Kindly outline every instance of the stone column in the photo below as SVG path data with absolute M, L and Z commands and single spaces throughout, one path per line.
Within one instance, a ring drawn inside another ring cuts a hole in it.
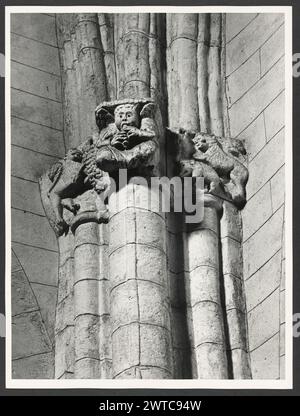
M 185 240 L 185 278 L 188 297 L 188 314 L 193 353 L 193 378 L 210 379 L 228 379 L 226 347 L 223 318 L 223 307 L 221 302 L 220 287 L 221 266 L 219 257 L 220 245 L 220 217 L 222 213 L 222 200 L 207 193 L 204 198 L 204 220 L 198 224 L 186 224 Z
M 109 229 L 110 233 L 109 254 L 111 289 L 111 333 L 113 368 L 112 374 L 113 378 L 133 378 L 164 379 L 173 377 L 167 274 L 166 247 L 166 228 L 164 213 L 152 211 L 150 207 L 150 198 L 158 198 L 147 186 L 135 184 L 129 184 L 114 194 L 110 200 L 110 214 Z

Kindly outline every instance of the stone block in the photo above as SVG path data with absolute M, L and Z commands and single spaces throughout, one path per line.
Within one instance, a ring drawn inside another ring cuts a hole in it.
M 98 256 L 99 250 L 98 246 L 93 245 L 89 244 L 85 244 L 80 246 L 75 249 L 74 262 L 75 273 L 74 276 L 74 283 L 84 280 L 99 279 L 99 269 Z
M 248 311 L 252 310 L 254 307 L 260 303 L 271 293 L 278 287 L 280 281 L 281 265 L 281 252 L 279 251 L 260 269 L 253 275 L 249 279 L 245 280 L 245 290 L 247 303 L 247 307 Z
M 242 212 L 243 230 L 243 240 L 245 241 L 266 222 L 273 212 L 272 209 L 272 204 L 270 184 L 268 181 L 247 203 L 245 207 Z
M 235 309 L 227 310 L 227 317 L 229 337 L 229 343 L 231 349 L 238 349 L 247 350 L 247 340 L 246 333 L 247 335 L 246 324 L 246 320 L 247 318 L 244 312 L 234 308 Z
M 88 379 L 98 379 L 100 373 L 101 363 L 98 359 L 90 358 L 84 358 L 82 359 L 81 359 L 75 363 L 75 377 L 73 378 Z
M 249 198 L 261 188 L 279 169 L 283 166 L 285 158 L 284 152 L 285 144 L 285 134 L 283 129 L 277 135 L 273 137 L 258 155 L 250 162 L 249 167 L 249 180 L 246 188 L 247 192 Z
M 59 130 L 62 130 L 63 124 L 62 104 L 54 101 L 51 101 L 45 98 L 41 98 L 19 90 L 11 89 L 11 115 L 36 123 Z
M 129 368 L 135 366 L 139 365 L 140 361 L 139 356 L 139 342 L 140 337 L 139 330 L 139 323 L 133 323 L 133 324 L 121 327 L 116 331 L 112 334 L 112 360 L 113 365 L 112 370 L 113 374 L 113 378 L 120 373 Z M 152 340 L 149 342 L 152 343 Z
M 225 201 L 223 203 L 223 214 L 221 219 L 220 232 L 221 238 L 225 237 L 229 237 L 238 241 L 241 241 L 242 237 L 242 224 L 240 212 L 239 213 L 238 209 L 232 204 Z
M 190 272 L 185 272 L 186 288 L 186 299 L 187 303 L 193 307 L 199 302 L 204 301 L 209 301 L 213 302 L 220 303 L 219 284 L 219 273 L 218 269 L 209 267 L 205 266 L 200 266 Z
M 20 63 L 60 76 L 60 71 L 58 49 L 52 46 L 47 45 L 24 37 L 16 34 L 11 34 L 11 59 Z
M 12 379 L 54 379 L 54 352 L 49 352 L 15 360 L 12 363 Z
M 149 281 L 138 280 L 137 283 L 138 294 L 139 314 L 139 319 L 142 324 L 146 323 L 151 324 L 159 325 L 166 328 L 170 328 L 169 302 L 167 296 L 167 288 L 161 286 Z
M 41 201 L 39 189 L 39 184 L 31 182 L 18 178 L 12 177 L 11 180 L 11 203 L 13 208 L 17 208 L 25 211 L 29 211 L 33 213 L 45 216 L 45 213 Z
M 53 286 L 57 286 L 58 274 L 58 253 L 34 247 L 23 245 L 24 244 L 13 243 L 13 248 L 21 263 L 30 282 L 36 283 L 40 283 Z
M 110 312 L 110 292 L 111 286 L 109 280 L 110 279 L 101 279 L 98 284 L 99 289 L 98 298 L 99 301 L 98 306 L 99 314 L 100 316 L 111 313 Z
M 98 315 L 98 287 L 99 283 L 98 280 L 93 280 L 90 279 L 86 280 L 78 281 L 74 286 L 75 310 L 75 320 L 79 315 L 88 314 L 94 314 Z
M 252 20 L 258 16 L 258 14 L 256 13 L 226 13 L 226 43 L 228 43 L 244 29 Z
M 257 349 L 277 333 L 279 332 L 279 290 L 277 289 L 267 298 L 263 302 L 256 306 L 253 310 L 249 312 L 248 317 L 249 343 L 250 351 Z M 279 347 L 279 343 L 276 352 L 278 356 Z
M 260 79 L 245 95 L 229 109 L 229 115 L 231 123 L 231 133 L 233 137 L 237 136 L 239 134 L 255 120 L 260 114 L 274 99 L 285 87 L 284 66 L 284 59 L 280 59 L 265 76 Z
M 263 114 L 261 114 L 254 120 L 253 120 L 251 124 L 236 137 L 241 140 L 244 144 L 247 154 L 249 162 L 254 158 L 259 151 L 265 146 L 266 142 L 266 135 L 265 131 L 264 118 Z
M 233 378 L 236 379 L 251 379 L 251 371 L 248 352 L 245 351 L 241 349 L 236 349 L 231 351 L 232 362 L 233 372 Z
M 228 237 L 224 237 L 221 241 L 222 252 L 223 274 L 231 274 L 237 277 L 241 278 L 243 274 L 242 257 L 242 252 L 241 243 L 240 243 L 233 239 Z
M 12 143 L 17 145 L 34 151 L 36 150 L 40 152 L 51 156 L 62 157 L 65 155 L 65 150 L 63 136 L 62 132 L 48 127 L 32 123 L 28 121 L 12 117 L 11 120 L 11 139 Z
M 201 363 L 198 367 L 197 375 L 196 378 L 203 379 L 207 378 L 210 379 L 228 379 L 228 374 L 224 371 L 220 375 L 220 363 L 224 362 L 224 357 L 226 353 L 223 345 L 219 345 L 207 343 L 201 345 L 196 348 L 196 357 L 197 363 Z
M 57 46 L 56 29 L 55 24 L 55 20 L 51 17 L 45 14 L 37 13 L 13 13 L 11 16 L 11 31 L 16 34 L 42 42 L 53 46 Z
M 18 243 L 28 244 L 37 247 L 55 251 L 57 250 L 57 243 L 55 235 L 49 224 L 47 219 L 30 213 L 12 209 L 12 241 Z
M 55 333 L 57 334 L 62 331 L 69 326 L 74 326 L 74 299 L 73 294 L 67 295 L 64 299 L 57 303 L 56 315 L 55 324 Z
M 45 327 L 42 320 L 40 312 L 36 311 L 16 316 L 12 320 L 12 355 L 13 359 L 26 357 L 31 355 L 44 353 L 46 352 L 50 352 L 51 346 Z
M 252 373 L 253 379 L 277 379 L 279 376 L 279 356 L 278 351 L 279 345 L 279 337 L 277 333 L 275 336 L 270 339 L 258 348 L 255 351 L 251 352 L 251 363 Z
M 218 268 L 218 252 L 219 248 L 217 235 L 212 231 L 208 229 L 196 231 L 186 234 L 186 238 L 185 263 L 187 268 L 189 269 L 185 271 L 190 271 L 196 268 L 196 267 L 204 265 L 213 267 Z
M 266 130 L 266 135 L 267 141 L 271 140 L 285 125 L 285 92 L 283 91 L 276 97 L 264 111 L 265 124 Z
M 172 349 L 171 345 L 170 332 L 164 328 L 158 326 L 146 324 L 140 324 L 140 364 L 143 366 L 152 366 L 161 368 L 168 371 L 172 372 Z
M 281 248 L 282 242 L 282 231 L 283 209 L 281 208 L 254 234 L 243 244 L 244 274 L 244 278 L 246 279 L 254 273 L 261 267 Z
M 41 175 L 59 159 L 50 156 L 35 152 L 31 150 L 24 149 L 13 145 L 12 148 L 12 176 L 16 176 L 25 180 L 37 182 Z
M 74 326 L 68 327 L 59 333 L 57 335 L 55 339 L 56 342 L 55 347 L 55 378 L 59 378 L 66 372 L 74 372 L 74 360 L 75 356 L 74 341 Z
M 285 268 L 286 270 L 286 267 L 285 260 L 282 260 L 281 267 L 281 274 L 280 285 L 280 289 L 281 291 L 285 289 L 286 273 Z
M 57 288 L 36 283 L 32 283 L 31 285 L 39 306 L 43 321 L 47 330 L 50 339 L 52 344 L 54 341 L 54 335 L 55 317 L 57 298 Z
M 284 13 L 261 13 L 257 18 L 253 19 L 251 23 L 246 26 L 232 41 L 227 44 L 226 53 L 226 60 L 227 74 L 231 73 L 250 57 L 253 53 L 259 49 L 282 24 L 284 20 Z
M 76 229 L 74 247 L 79 251 L 81 246 L 98 245 L 99 243 L 99 228 L 97 223 L 93 222 L 90 222 L 82 224 Z M 79 258 L 83 253 L 79 254 Z M 84 246 L 83 248 L 80 250 L 84 250 Z M 93 208 L 95 208 L 94 205 Z
M 229 107 L 233 104 L 249 90 L 260 78 L 260 61 L 259 50 L 253 55 L 249 59 L 227 78 L 227 95 Z
M 30 93 L 44 98 L 57 101 L 61 101 L 61 80 L 58 76 L 41 71 L 37 69 L 26 66 L 17 62 L 11 61 L 11 86 L 15 89 Z
M 38 306 L 35 298 L 27 278 L 24 272 L 21 270 L 12 273 L 11 278 L 11 285 L 12 307 L 12 316 L 23 313 L 38 310 Z
M 225 297 L 226 309 L 229 310 L 235 308 L 243 312 L 245 311 L 245 301 L 244 297 L 243 284 L 241 279 L 231 274 L 224 274 L 224 285 Z
M 195 347 L 204 343 L 212 343 L 223 344 L 223 331 L 221 323 L 223 319 L 222 315 L 222 311 L 220 305 L 214 303 L 209 301 L 205 301 L 195 305 L 192 309 L 192 316 L 194 328 L 194 339 Z
M 117 286 L 112 290 L 111 295 L 111 315 L 112 331 L 116 330 L 121 326 L 130 324 L 139 321 L 139 304 L 138 295 L 137 280 L 128 280 L 122 284 Z
M 99 316 L 87 315 L 76 316 L 75 325 L 75 330 L 74 334 L 75 338 L 75 347 L 76 361 L 84 358 L 88 358 L 99 359 Z M 77 370 L 77 362 L 76 364 L 76 372 Z
M 268 40 L 261 48 L 261 74 L 262 76 L 285 54 L 284 33 L 285 26 L 283 24 Z
M 277 173 L 271 178 L 271 190 L 272 204 L 273 212 L 274 212 L 284 203 L 285 197 L 285 168 L 283 165 L 283 167 L 279 169 Z

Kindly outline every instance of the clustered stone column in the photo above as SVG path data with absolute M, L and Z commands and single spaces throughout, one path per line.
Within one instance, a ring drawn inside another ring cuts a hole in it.
M 223 41 L 223 18 L 221 14 L 80 14 L 56 15 L 61 56 L 64 104 L 64 128 L 67 151 L 66 157 L 47 172 L 40 181 L 42 199 L 46 214 L 57 235 L 60 249 L 59 292 L 56 316 L 56 378 L 140 378 L 157 379 L 190 378 L 219 379 L 251 377 L 248 355 L 247 336 L 242 278 L 239 211 L 245 202 L 247 171 L 243 165 L 244 150 L 241 143 L 230 139 L 224 112 Z M 179 176 L 203 176 L 205 185 L 204 219 L 195 224 L 186 224 L 184 213 L 163 213 L 158 194 L 150 187 L 151 177 L 167 175 L 171 177 L 179 172 Z M 129 183 L 120 185 L 119 169 L 127 169 Z M 165 142 L 166 126 L 170 130 Z M 116 188 L 108 190 L 116 180 Z

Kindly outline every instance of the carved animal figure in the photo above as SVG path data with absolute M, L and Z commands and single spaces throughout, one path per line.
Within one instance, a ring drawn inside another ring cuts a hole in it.
M 242 207 L 244 206 L 246 199 L 245 188 L 248 178 L 248 171 L 238 159 L 232 155 L 232 152 L 238 152 L 235 154 L 238 154 L 242 148 L 241 142 L 233 142 L 232 145 L 231 155 L 227 154 L 223 149 L 221 143 L 216 136 L 203 133 L 197 133 L 193 139 L 196 151 L 193 156 L 194 159 L 200 162 L 207 164 L 212 167 L 223 180 L 224 184 L 237 206 Z

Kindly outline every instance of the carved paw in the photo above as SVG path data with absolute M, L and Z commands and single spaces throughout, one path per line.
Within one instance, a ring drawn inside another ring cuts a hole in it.
M 58 235 L 61 236 L 64 234 L 68 234 L 67 233 L 69 229 L 69 226 L 64 219 L 61 219 L 57 220 Z
M 75 202 L 71 199 L 67 199 L 67 200 L 62 201 L 62 206 L 74 214 L 80 209 L 80 205 L 77 203 L 73 203 Z

